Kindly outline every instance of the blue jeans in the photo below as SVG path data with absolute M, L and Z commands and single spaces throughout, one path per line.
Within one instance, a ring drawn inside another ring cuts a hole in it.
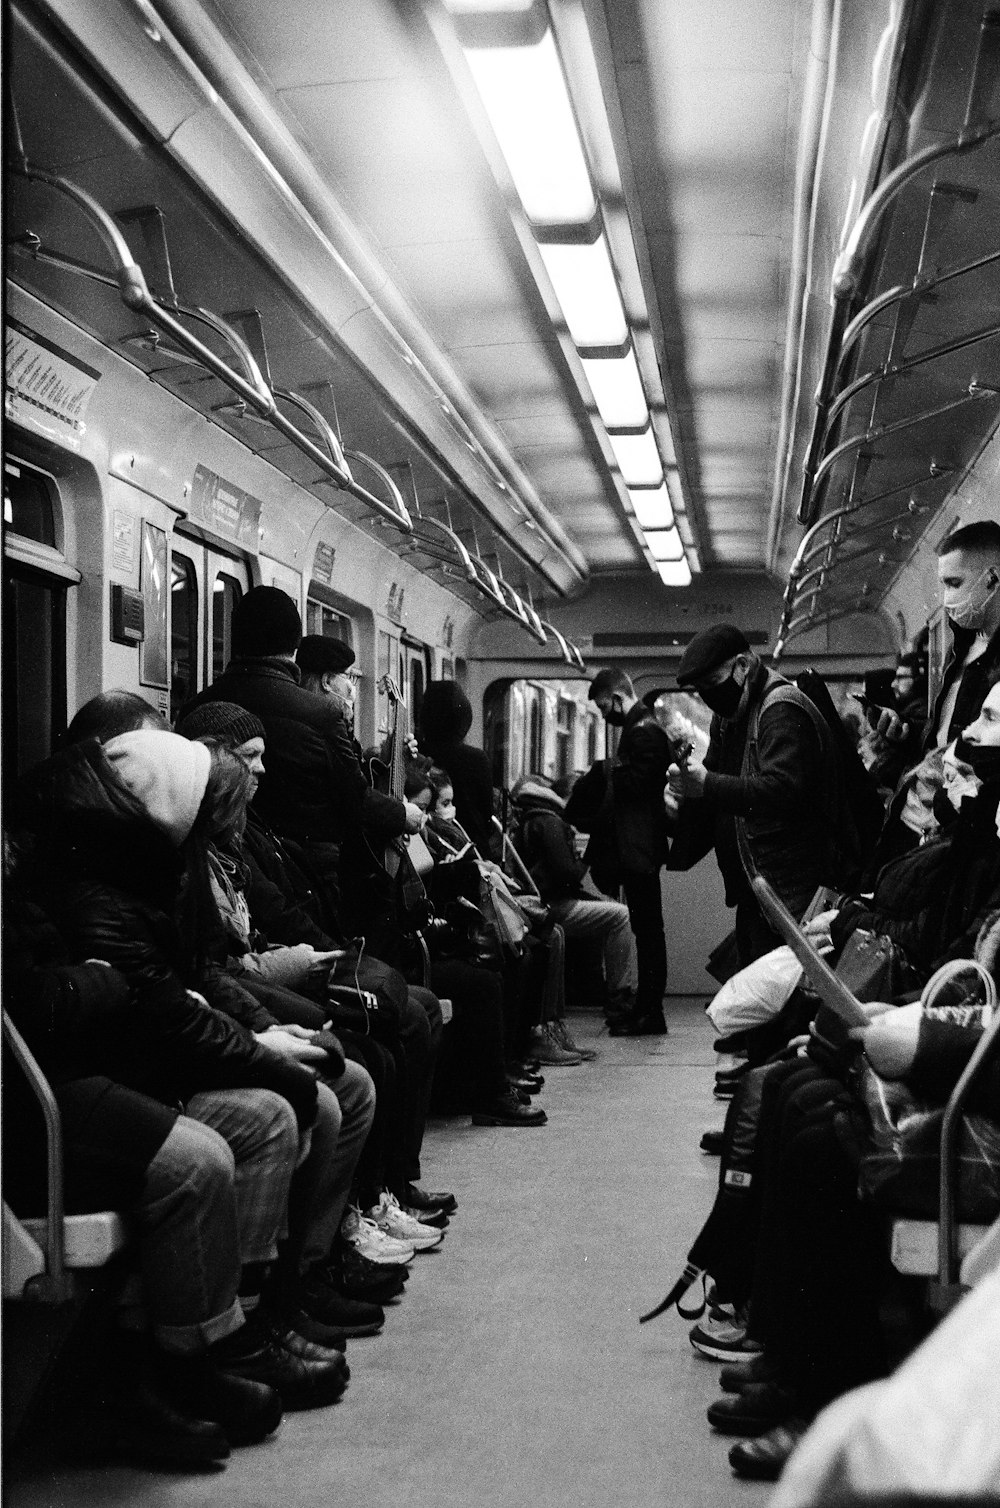
M 271 1260 L 286 1217 L 288 1190 L 299 1147 L 295 1117 L 286 1100 L 267 1089 L 209 1090 L 194 1095 L 146 1170 L 142 1194 L 131 1210 L 138 1233 L 140 1263 L 146 1302 L 157 1341 L 166 1350 L 183 1355 L 198 1352 L 240 1327 L 244 1318 L 236 1297 L 242 1263 Z
M 347 1204 L 358 1161 L 374 1117 L 375 1091 L 371 1077 L 361 1065 L 348 1061 L 340 1078 L 318 1085 L 318 1105 L 309 1154 L 295 1176 L 289 1215 L 289 1233 L 294 1262 L 300 1272 L 327 1259 Z

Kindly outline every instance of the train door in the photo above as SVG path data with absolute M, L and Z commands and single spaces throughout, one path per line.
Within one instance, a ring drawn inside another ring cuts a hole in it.
M 249 571 L 244 561 L 177 530 L 172 540 L 170 611 L 171 673 L 170 706 L 172 721 L 186 701 L 221 675 L 232 653 L 231 632 L 233 611 L 237 602 L 251 587 Z
M 403 635 L 400 644 L 400 663 L 401 689 L 407 702 L 407 721 L 410 731 L 417 729 L 425 689 L 430 676 L 430 659 L 427 647 L 415 640 Z
M 67 669 L 66 610 L 68 589 L 80 583 L 81 573 L 67 563 L 57 547 L 58 495 L 54 481 L 14 458 L 4 458 L 4 588 L 3 619 L 4 655 L 3 696 L 4 741 L 3 774 L 9 782 L 51 752 L 52 745 L 67 726 Z

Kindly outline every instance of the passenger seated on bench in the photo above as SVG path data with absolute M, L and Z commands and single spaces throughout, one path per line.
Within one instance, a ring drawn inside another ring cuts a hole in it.
M 164 732 L 141 730 L 114 738 L 103 748 L 95 739 L 73 746 L 34 769 L 22 784 L 22 815 L 33 840 L 42 893 L 76 957 L 101 958 L 118 967 L 133 987 L 130 1034 L 103 1032 L 99 1040 L 107 1056 L 101 1070 L 126 1086 L 170 1104 L 188 1103 L 203 1090 L 230 1091 L 222 1103 L 196 1109 L 237 1150 L 243 1138 L 243 1090 L 269 1089 L 286 1099 L 295 1112 L 305 1155 L 295 1179 L 289 1248 L 303 1263 L 325 1240 L 329 1201 L 335 1195 L 338 1176 L 340 1111 L 334 1096 L 295 1057 L 307 1057 L 310 1044 L 274 1038 L 265 1045 L 219 1010 L 211 1010 L 195 986 L 206 985 L 220 1004 L 224 997 L 217 982 L 207 986 L 203 964 L 213 914 L 204 874 L 204 844 L 232 812 L 232 771 L 246 775 L 239 762 Z M 284 1314 L 273 1316 L 274 1331 L 251 1330 L 238 1359 L 241 1372 L 276 1383 L 287 1407 L 307 1407 L 332 1400 L 344 1387 L 343 1367 L 325 1346 L 313 1352 Z M 269 1250 L 243 1275 L 248 1303 L 262 1291 Z M 286 1190 L 277 1190 L 275 1223 L 282 1228 L 287 1220 Z M 241 993 L 230 984 L 230 999 Z
M 569 938 L 595 938 L 603 950 L 609 1013 L 624 1014 L 634 1006 L 636 975 L 635 941 L 629 922 L 628 907 L 616 901 L 590 898 L 580 887 L 587 868 L 576 853 L 572 827 L 561 817 L 565 804 L 543 776 L 532 774 L 522 777 L 511 791 L 517 815 L 511 839 L 552 915 Z
M 377 1089 L 375 1120 L 359 1162 L 357 1195 L 365 1208 L 377 1204 L 385 1186 L 410 1216 L 435 1218 L 458 1207 L 453 1194 L 419 1189 L 421 1145 L 443 1022 L 438 998 L 429 991 L 408 984 L 400 973 L 341 934 L 326 931 L 331 908 L 320 904 L 305 854 L 290 840 L 281 840 L 262 819 L 252 803 L 267 751 L 266 731 L 261 721 L 238 705 L 216 700 L 181 714 L 177 729 L 186 737 L 217 742 L 241 758 L 251 777 L 244 830 L 222 859 L 238 878 L 253 927 L 267 951 L 252 951 L 238 924 L 229 947 L 241 984 L 279 1018 L 315 1029 L 324 1023 L 327 982 L 370 992 L 401 1019 L 400 1031 L 389 1044 L 376 1042 L 370 1034 L 348 1033 L 344 1044 L 348 1058 L 366 1067 Z M 386 1284 L 386 1273 L 368 1275 L 341 1242 L 337 1247 L 342 1286 L 354 1296 Z M 404 1222 L 384 1209 L 381 1224 L 399 1229 Z M 224 874 L 217 876 L 220 886 L 230 885 Z

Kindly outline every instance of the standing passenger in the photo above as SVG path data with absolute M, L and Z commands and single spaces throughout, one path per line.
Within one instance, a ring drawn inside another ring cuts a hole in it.
M 671 742 L 649 707 L 637 699 L 630 677 L 614 666 L 601 671 L 589 686 L 589 694 L 608 724 L 622 730 L 616 758 L 609 762 L 609 793 L 593 828 L 587 857 L 603 888 L 622 884 L 636 945 L 638 980 L 634 1009 L 611 1025 L 612 1035 L 663 1035 L 667 1030 L 662 1004 L 668 978 L 660 874 L 669 850 L 664 792 L 671 755 Z
M 493 816 L 493 781 L 489 759 L 484 750 L 466 742 L 473 716 L 471 704 L 461 687 L 455 681 L 432 681 L 427 685 L 420 713 L 418 739 L 421 752 L 429 755 L 437 766 L 447 770 L 452 780 L 457 819 L 483 857 L 490 857 L 495 847 Z

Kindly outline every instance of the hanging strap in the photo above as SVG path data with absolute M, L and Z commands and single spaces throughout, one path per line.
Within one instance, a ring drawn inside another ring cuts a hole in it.
M 701 1268 L 689 1262 L 685 1267 L 683 1273 L 660 1304 L 650 1311 L 640 1317 L 639 1324 L 644 1324 L 657 1317 L 676 1304 L 679 1314 L 686 1319 L 697 1319 L 703 1314 L 707 1305 L 707 1298 L 705 1292 L 705 1278 L 707 1269 Z M 687 1291 L 699 1278 L 702 1282 L 702 1299 L 700 1305 L 693 1309 L 683 1309 L 679 1301 Z

